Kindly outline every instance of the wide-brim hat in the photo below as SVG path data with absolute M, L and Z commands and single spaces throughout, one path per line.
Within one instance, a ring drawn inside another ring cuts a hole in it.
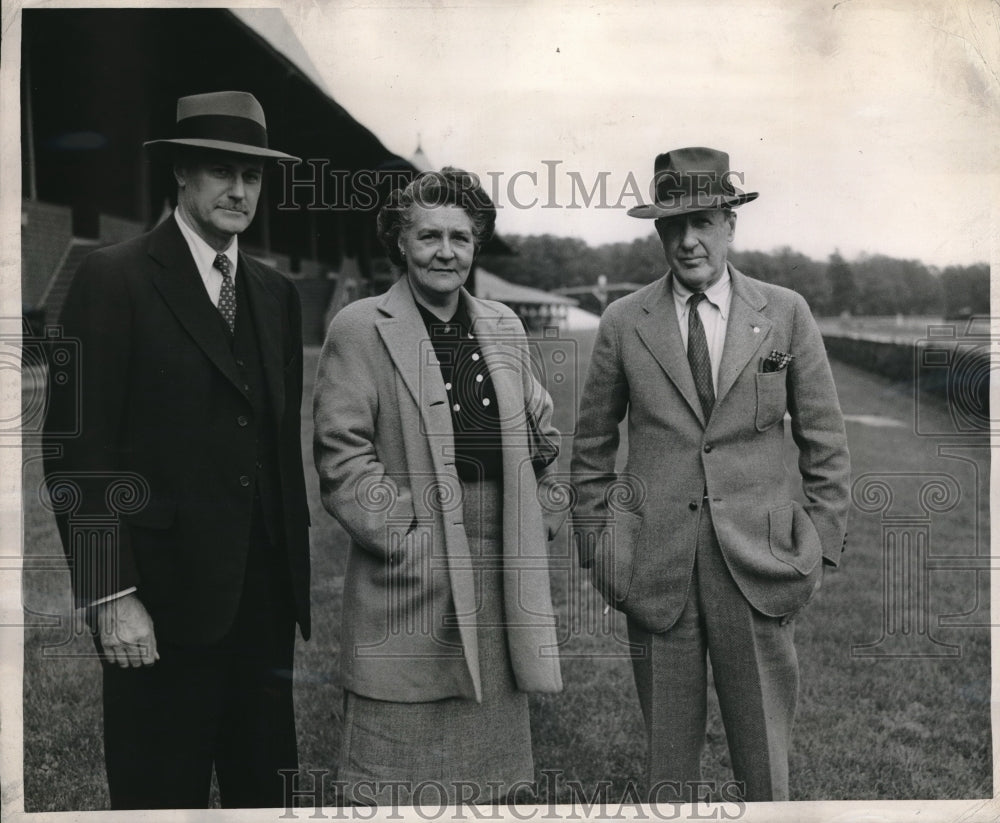
M 704 147 L 689 147 L 670 151 L 657 156 L 654 166 L 655 201 L 651 204 L 633 207 L 626 212 L 629 216 L 641 218 L 660 218 L 725 207 L 733 208 L 758 198 L 758 192 L 745 192 L 733 185 L 734 179 L 742 183 L 742 174 L 730 171 L 728 153 Z
M 300 158 L 269 148 L 264 110 L 252 94 L 239 91 L 223 91 L 180 97 L 177 102 L 176 137 L 146 141 L 143 146 L 180 145 L 221 151 L 263 158 L 300 160 Z

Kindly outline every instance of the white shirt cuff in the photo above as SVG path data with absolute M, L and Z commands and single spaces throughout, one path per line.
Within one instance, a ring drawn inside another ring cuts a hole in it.
M 101 598 L 93 601 L 88 605 L 91 607 L 120 598 L 133 593 L 137 592 L 137 587 L 133 586 L 124 590 Z

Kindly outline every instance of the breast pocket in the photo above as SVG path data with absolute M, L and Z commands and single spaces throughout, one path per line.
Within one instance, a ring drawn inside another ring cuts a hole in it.
M 764 431 L 779 423 L 784 417 L 787 405 L 786 370 L 776 372 L 756 374 L 756 393 L 757 399 L 755 424 L 758 431 Z

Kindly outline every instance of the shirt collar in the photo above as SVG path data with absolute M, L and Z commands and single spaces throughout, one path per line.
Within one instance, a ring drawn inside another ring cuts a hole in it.
M 729 312 L 732 282 L 727 263 L 725 270 L 721 278 L 704 292 L 707 301 L 718 309 L 723 320 L 727 320 Z M 670 280 L 673 296 L 679 310 L 687 311 L 689 299 L 694 292 L 688 288 L 676 277 L 671 274 Z
M 176 221 L 191 251 L 200 272 L 205 272 L 213 269 L 217 253 L 188 223 L 179 205 L 174 211 Z M 222 253 L 230 260 L 230 269 L 235 279 L 238 255 L 238 237 L 234 235 L 228 247 Z
M 428 332 L 434 337 L 459 337 L 470 333 L 471 322 L 465 300 L 460 296 L 456 310 L 452 317 L 447 320 L 443 320 L 431 312 L 420 303 L 415 301 Z M 454 333 L 443 333 L 443 326 L 453 326 L 457 327 Z

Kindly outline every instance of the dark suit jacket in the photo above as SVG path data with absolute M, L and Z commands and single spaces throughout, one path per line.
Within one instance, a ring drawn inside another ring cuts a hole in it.
M 89 254 L 74 279 L 61 316 L 64 336 L 80 340 L 79 437 L 60 438 L 52 434 L 73 429 L 75 409 L 67 391 L 55 392 L 46 425 L 49 447 L 62 446 L 62 457 L 46 459 L 46 474 L 65 549 L 70 557 L 78 606 L 134 585 L 153 618 L 158 638 L 184 643 L 211 643 L 221 638 L 233 622 L 239 602 L 247 558 L 253 504 L 256 451 L 254 428 L 246 423 L 253 410 L 236 369 L 229 341 L 173 216 L 144 236 Z M 295 287 L 278 273 L 240 253 L 236 275 L 244 280 L 273 414 L 284 535 L 296 615 L 303 637 L 309 634 L 309 576 L 308 515 L 300 443 L 302 356 L 300 305 Z M 109 512 L 117 517 L 117 538 L 109 552 L 97 543 L 71 545 L 69 515 L 107 518 Z
M 694 562 L 698 520 L 706 487 L 714 526 L 726 562 L 744 596 L 760 612 L 774 616 L 792 613 L 806 602 L 821 571 L 821 560 L 837 565 L 843 549 L 848 509 L 850 466 L 843 421 L 822 338 L 804 299 L 793 291 L 748 278 L 731 266 L 732 298 L 718 380 L 717 400 L 709 420 L 705 422 L 678 325 L 669 276 L 611 304 L 602 318 L 581 403 L 572 466 L 578 499 L 573 519 L 584 565 L 593 566 L 592 578 L 609 602 L 652 631 L 666 631 L 683 609 Z M 792 497 L 793 484 L 784 462 L 786 411 L 798 452 L 805 507 Z M 628 414 L 628 459 L 623 474 L 615 475 L 619 422 Z M 774 348 L 795 356 L 786 370 L 764 374 L 761 363 Z

